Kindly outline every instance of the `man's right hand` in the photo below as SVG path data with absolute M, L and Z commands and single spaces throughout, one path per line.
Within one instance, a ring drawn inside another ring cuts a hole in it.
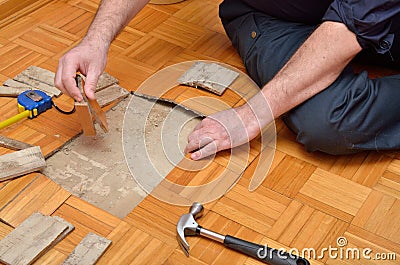
M 55 78 L 55 86 L 64 93 L 72 97 L 79 102 L 83 100 L 81 93 L 76 85 L 75 78 L 77 71 L 81 72 L 86 78 L 84 90 L 86 95 L 89 99 L 95 99 L 95 92 L 99 76 L 101 75 L 104 70 L 107 61 L 108 47 L 94 44 L 84 40 L 80 44 L 69 51 L 60 58 L 58 67 Z

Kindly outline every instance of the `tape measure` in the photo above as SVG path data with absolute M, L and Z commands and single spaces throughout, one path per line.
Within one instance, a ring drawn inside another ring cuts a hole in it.
M 27 90 L 19 95 L 17 98 L 19 114 L 16 115 L 0 123 L 0 130 L 23 119 L 28 118 L 32 119 L 36 117 L 47 110 L 52 108 L 53 106 L 60 112 L 64 114 L 71 114 L 75 111 L 75 107 L 70 111 L 64 111 L 57 107 L 52 100 L 52 98 L 44 92 L 39 90 Z
M 17 99 L 19 113 L 22 113 L 29 110 L 29 114 L 28 118 L 32 118 L 36 117 L 47 110 L 52 108 L 52 99 L 50 96 L 43 92 L 39 90 L 28 90 L 19 95 Z

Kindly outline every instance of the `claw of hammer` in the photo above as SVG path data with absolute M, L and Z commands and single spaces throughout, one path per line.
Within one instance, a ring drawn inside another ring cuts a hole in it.
M 195 219 L 201 217 L 203 213 L 204 209 L 202 205 L 199 203 L 194 203 L 191 207 L 189 213 L 187 214 L 182 215 L 178 222 L 177 227 L 177 236 L 178 242 L 182 249 L 186 255 L 187 256 L 189 256 L 189 251 L 190 247 L 187 241 L 186 240 L 185 236 L 193 236 L 198 234 L 198 230 L 199 226 Z

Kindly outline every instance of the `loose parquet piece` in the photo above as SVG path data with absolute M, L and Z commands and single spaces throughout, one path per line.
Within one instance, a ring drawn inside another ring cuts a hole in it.
M 46 84 L 54 87 L 54 83 L 55 73 L 52 72 L 46 69 L 41 68 L 36 66 L 30 66 L 21 73 L 21 75 L 25 75 L 34 80 L 36 80 Z
M 125 89 L 123 88 L 118 85 L 114 84 L 95 93 L 96 98 L 99 105 L 102 107 L 109 105 L 113 103 L 116 103 L 127 97 L 130 93 Z
M 20 94 L 26 91 L 27 90 L 26 88 L 16 87 L 0 86 L 0 96 L 11 97 L 16 97 Z
M 43 169 L 46 165 L 46 163 L 42 153 L 39 147 L 32 147 L 27 149 L 26 149 L 12 153 L 0 156 L 0 181 L 2 181 L 17 177 L 28 173 Z
M 91 265 L 95 264 L 97 261 L 103 254 L 110 245 L 111 244 L 111 240 L 97 235 L 93 233 L 88 233 L 73 251 L 68 257 L 62 264 L 65 265 L 81 265 L 79 264 Z
M 190 69 L 185 72 L 178 80 L 178 83 L 195 87 L 200 87 L 210 91 L 218 95 L 222 95 L 227 88 L 240 74 L 236 72 L 214 63 L 195 62 Z
M 29 76 L 22 73 L 14 77 L 14 80 L 25 84 L 33 87 L 37 89 L 41 90 L 45 92 L 50 96 L 55 96 L 57 97 L 61 95 L 62 94 L 60 90 L 53 86 L 33 78 Z
M 78 118 L 82 126 L 83 134 L 86 135 L 90 136 L 94 136 L 96 135 L 96 131 L 93 122 L 92 114 L 91 114 L 89 106 L 87 102 L 76 102 L 75 105 L 76 112 L 78 116 Z
M 96 99 L 89 99 L 86 95 L 84 89 L 84 78 L 81 74 L 77 74 L 76 79 L 77 85 L 83 97 L 83 101 L 78 104 L 78 105 L 82 104 L 78 113 L 81 119 L 80 120 L 82 126 L 84 130 L 84 134 L 88 135 L 92 135 L 90 130 L 85 128 L 93 127 L 95 136 L 96 132 L 93 123 L 93 119 L 88 119 L 83 117 L 93 116 L 100 126 L 105 132 L 108 132 L 108 125 L 106 117 L 104 113 Z M 88 105 L 88 111 L 83 110 L 87 108 L 83 105 Z M 77 104 L 74 105 L 77 107 Z
M 35 88 L 31 86 L 14 80 L 12 79 L 8 79 L 4 82 L 3 86 L 0 86 L 0 96 L 11 97 L 16 97 L 20 94 L 26 91 L 27 90 L 31 90 Z
M 17 140 L 6 137 L 2 135 L 0 135 L 0 146 L 10 149 L 15 150 L 19 150 L 26 149 L 34 146 Z
M 108 87 L 113 85 L 118 84 L 119 81 L 116 78 L 105 72 L 103 72 L 100 76 L 98 80 L 96 91 L 97 92 L 98 92 Z
M 92 113 L 102 129 L 105 131 L 103 132 L 108 132 L 109 129 L 108 128 L 107 118 L 106 118 L 105 114 L 101 108 L 101 107 L 97 101 L 97 100 L 88 99 L 88 103 L 92 112 Z
M 0 261 L 6 264 L 19 265 L 31 264 L 39 257 L 56 243 L 63 238 L 71 231 L 72 225 L 60 218 L 45 216 L 39 213 L 34 213 L 4 238 L 0 242 Z

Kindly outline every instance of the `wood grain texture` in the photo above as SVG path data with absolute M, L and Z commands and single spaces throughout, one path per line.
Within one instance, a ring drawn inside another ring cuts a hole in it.
M 93 123 L 94 118 L 92 116 L 89 106 L 87 102 L 76 102 L 75 104 L 76 114 L 81 125 L 83 132 L 84 135 L 93 136 L 97 135 L 96 134 L 96 130 Z
M 104 107 L 109 105 L 113 103 L 117 103 L 128 96 L 129 92 L 125 89 L 119 86 L 114 84 L 95 93 L 96 99 L 101 107 Z
M 61 95 L 61 91 L 54 87 L 54 83 L 51 80 L 51 76 L 53 73 L 49 71 L 36 67 L 30 67 L 24 71 L 13 78 L 16 81 L 30 86 L 43 91 L 47 93 L 50 96 L 55 96 L 57 97 Z
M 20 94 L 26 91 L 28 89 L 24 88 L 16 87 L 0 86 L 0 96 L 11 97 L 16 97 Z
M 34 146 L 17 140 L 13 139 L 0 135 L 0 146 L 10 149 L 15 150 L 20 150 L 30 148 Z
M 67 265 L 78 265 L 82 264 L 89 265 L 94 265 L 103 254 L 110 245 L 111 244 L 111 240 L 97 235 L 93 233 L 88 233 L 76 247 L 73 251 L 62 264 Z
M 0 180 L 3 181 L 23 175 L 29 173 L 39 170 L 43 169 L 46 165 L 43 155 L 39 147 L 31 147 L 26 149 L 1 156 L 0 157 Z
M 39 213 L 34 213 L 4 238 L 0 242 L 0 260 L 6 264 L 25 265 L 31 264 L 52 246 L 62 238 L 66 236 L 63 232 L 70 231 L 68 223 L 61 219 L 43 215 Z

